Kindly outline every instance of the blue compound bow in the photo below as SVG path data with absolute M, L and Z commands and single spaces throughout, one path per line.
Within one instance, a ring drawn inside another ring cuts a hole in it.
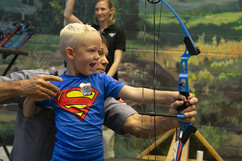
M 188 97 L 190 92 L 188 80 L 188 60 L 191 56 L 200 54 L 200 51 L 198 47 L 196 47 L 189 33 L 184 24 L 176 12 L 163 0 L 148 0 L 148 2 L 153 3 L 153 4 L 161 2 L 166 5 L 169 9 L 175 15 L 181 26 L 185 35 L 184 41 L 186 48 L 184 54 L 179 58 L 181 58 L 180 67 L 181 65 L 181 70 L 178 81 L 178 91 L 187 98 Z M 181 126 L 178 137 L 178 143 L 176 149 L 176 153 L 174 157 L 173 161 L 179 161 L 181 156 L 182 149 L 187 141 L 193 133 L 195 133 L 197 129 L 196 127 L 189 123 L 184 123 L 179 121 L 179 122 Z M 186 106 L 185 102 L 182 106 L 178 107 L 179 114 L 176 116 L 172 116 L 170 117 L 185 118 L 182 114 L 181 116 L 181 111 L 188 107 Z M 158 116 L 165 116 L 167 115 L 159 115 L 158 113 Z M 156 114 L 153 114 L 153 116 L 157 116 Z

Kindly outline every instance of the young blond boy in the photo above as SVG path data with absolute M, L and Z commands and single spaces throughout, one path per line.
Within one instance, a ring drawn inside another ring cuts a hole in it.
M 35 107 L 35 101 L 41 101 L 33 97 L 28 97 L 24 103 L 24 115 L 28 117 L 36 114 L 41 109 L 36 106 L 42 107 L 49 106 L 54 107 L 55 113 L 55 118 L 57 130 L 56 138 L 57 138 L 52 158 L 53 161 L 58 160 L 69 160 L 73 161 L 77 160 L 88 161 L 103 161 L 102 125 L 104 118 L 104 102 L 107 97 L 124 98 L 136 101 L 152 102 L 154 98 L 153 95 L 153 90 L 131 87 L 117 81 L 103 73 L 92 73 L 95 65 L 98 61 L 100 48 L 102 42 L 98 32 L 95 29 L 88 25 L 78 23 L 74 23 L 68 25 L 61 30 L 60 37 L 60 48 L 67 65 L 66 72 L 60 76 L 63 80 L 62 82 L 51 82 L 60 89 L 56 96 L 49 100 L 37 102 Z M 176 92 L 162 91 L 155 91 L 155 102 L 169 103 L 179 99 L 185 100 L 185 97 Z

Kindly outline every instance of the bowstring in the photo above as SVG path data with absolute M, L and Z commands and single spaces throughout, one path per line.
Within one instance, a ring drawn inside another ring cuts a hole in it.
M 160 34 L 161 23 L 162 7 L 162 3 L 159 4 L 161 4 L 160 8 L 159 23 L 158 28 L 158 32 L 156 32 L 156 5 L 154 5 L 160 2 L 160 1 L 155 2 L 153 1 L 148 0 L 148 2 L 152 3 L 153 5 L 153 35 L 154 47 L 153 45 L 154 51 L 153 56 L 154 62 L 154 66 L 153 85 L 153 94 L 154 98 L 153 105 L 153 112 L 156 113 L 155 107 L 156 107 L 155 101 L 156 79 L 157 71 L 156 67 L 156 63 L 155 59 L 157 54 L 158 54 L 159 50 Z M 145 0 L 145 7 L 144 26 L 144 40 L 143 38 L 144 44 L 144 48 L 143 57 L 145 57 L 146 47 L 146 35 L 147 29 L 146 31 L 147 12 L 147 0 Z M 153 120 L 154 122 L 154 136 L 156 133 L 156 124 L 155 115 Z M 145 80 L 144 79 L 144 66 L 143 69 L 143 73 L 142 71 L 143 78 L 142 82 L 144 87 Z M 142 138 L 143 138 L 143 134 L 141 131 L 141 147 L 143 147 L 143 143 Z M 144 102 L 142 98 L 142 111 L 143 112 L 144 110 Z M 155 160 L 156 160 L 157 148 L 155 148 L 154 152 L 155 156 Z M 143 99 L 144 97 L 144 89 L 143 87 L 142 93 L 142 97 Z M 156 143 L 156 137 L 154 137 L 155 147 L 157 146 Z M 142 115 L 142 128 L 143 126 L 143 116 L 145 115 Z M 148 159 L 149 161 L 149 157 L 150 151 L 149 149 L 148 155 Z M 156 42 L 156 33 L 158 33 L 157 40 Z M 151 125 L 152 119 L 151 117 L 150 121 L 150 125 Z M 150 142 L 150 138 L 152 137 L 149 137 L 149 144 Z M 142 157 L 141 158 L 142 160 Z
M 156 58 L 158 46 L 157 45 L 159 44 L 156 44 L 156 5 L 153 5 L 153 38 L 154 44 L 153 48 L 154 48 L 153 58 L 154 62 L 153 60 L 154 69 L 153 82 L 153 95 L 154 99 L 153 104 L 153 112 L 156 113 L 156 109 L 155 111 L 156 106 L 155 97 L 156 81 L 156 75 L 157 71 L 156 64 Z M 156 145 L 157 147 L 156 142 L 156 137 L 154 137 L 154 143 L 155 147 L 154 151 L 155 157 L 155 161 L 156 161 L 156 156 L 157 150 Z M 154 125 L 154 134 L 156 134 L 155 131 L 156 133 L 156 128 L 155 115 L 154 117 L 154 121 L 153 119 Z
M 145 57 L 146 47 L 146 9 L 147 7 L 146 0 L 144 0 L 145 2 L 145 8 L 144 23 L 144 29 L 143 27 L 144 32 L 144 36 L 143 40 L 144 46 L 143 57 Z M 144 89 L 145 75 L 144 77 L 145 72 L 144 71 L 145 67 L 145 63 L 143 63 L 142 78 L 142 87 L 143 85 L 142 92 L 142 104 L 141 108 L 142 108 L 141 110 L 143 113 L 144 109 L 144 105 L 145 107 L 144 100 Z M 142 154 L 142 150 L 144 146 L 143 143 L 143 130 L 141 132 L 141 143 L 140 141 L 141 147 L 140 145 L 141 149 L 141 152 Z M 141 125 L 143 129 L 143 126 L 144 115 L 142 115 L 142 125 Z M 142 158 L 144 156 L 141 156 L 141 160 Z
M 143 38 L 144 43 L 144 47 L 143 58 L 145 58 L 146 52 L 146 34 L 147 30 L 146 26 L 147 18 L 147 0 L 143 0 L 145 1 L 145 8 L 144 23 L 144 40 Z M 143 88 L 142 93 L 142 98 L 144 98 L 144 94 L 145 78 L 145 65 L 147 64 L 143 63 L 144 64 L 142 73 L 143 77 L 142 82 L 143 87 L 142 90 Z M 141 145 L 142 149 L 144 147 L 143 144 L 143 132 L 141 132 Z M 142 112 L 144 112 L 144 107 L 145 105 L 143 99 L 142 100 Z M 150 160 L 150 149 L 149 147 L 148 154 L 148 161 Z M 150 136 L 149 135 L 149 139 L 148 141 L 150 145 L 151 143 L 150 138 L 151 138 L 151 134 L 149 133 Z M 143 119 L 144 115 L 142 115 L 142 128 L 143 126 Z M 150 125 L 151 127 L 152 118 L 150 120 Z M 141 160 L 142 158 L 144 156 L 141 156 Z
M 154 94 L 153 92 L 154 98 L 154 105 L 153 112 L 156 113 L 156 105 L 155 98 L 156 82 L 157 84 L 156 78 L 157 74 L 156 61 L 156 57 L 159 53 L 160 34 L 161 27 L 161 23 L 162 7 L 162 3 L 159 4 L 161 4 L 160 6 L 158 28 L 157 30 L 156 25 L 156 4 L 157 4 L 161 1 L 156 1 L 158 2 L 153 2 L 153 19 L 154 27 L 153 25 L 154 34 L 153 32 L 154 36 L 154 55 L 153 53 L 154 59 L 154 77 L 153 88 Z M 154 149 L 155 159 L 156 161 L 156 154 L 158 154 L 157 149 L 158 151 L 156 143 L 156 137 L 154 137 L 154 140 L 155 144 L 154 144 L 156 148 Z M 156 136 L 156 120 L 154 115 L 154 133 Z M 157 41 L 156 39 L 157 36 Z

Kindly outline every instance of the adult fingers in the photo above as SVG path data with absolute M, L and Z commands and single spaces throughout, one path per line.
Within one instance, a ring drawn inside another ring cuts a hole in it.
M 177 100 L 170 105 L 169 114 L 174 115 L 178 114 L 177 108 L 183 104 L 183 101 Z
M 185 111 L 184 116 L 188 118 L 193 117 L 195 117 L 197 115 L 197 111 L 193 110 L 193 111 L 186 112 Z
M 58 91 L 59 93 L 59 88 L 57 87 L 53 84 L 49 82 L 50 80 L 55 81 L 62 81 L 62 78 L 56 76 L 50 75 L 39 75 L 30 80 L 29 84 L 31 84 L 26 90 L 32 91 L 33 92 L 28 94 L 31 95 L 33 94 L 37 96 L 32 96 L 35 97 L 46 98 L 50 99 L 51 96 L 55 96 Z
M 193 105 L 197 103 L 198 102 L 198 98 L 194 97 L 189 100 L 188 101 L 189 104 Z
M 35 77 L 43 79 L 46 81 L 55 81 L 62 82 L 63 81 L 62 78 L 58 77 L 60 76 L 48 75 L 39 75 Z
M 187 123 L 193 123 L 195 121 L 195 117 L 188 117 L 185 119 L 180 119 L 179 121 Z

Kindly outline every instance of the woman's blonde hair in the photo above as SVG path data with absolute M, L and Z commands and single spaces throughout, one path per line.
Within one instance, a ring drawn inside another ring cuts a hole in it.
M 94 5 L 94 8 L 98 2 L 105 1 L 108 5 L 109 9 L 112 9 L 113 7 L 113 12 L 110 16 L 108 22 L 108 26 L 109 26 L 115 23 L 115 10 L 114 6 L 112 2 L 112 0 L 97 0 Z M 98 25 L 99 24 L 97 19 L 94 13 L 94 24 Z

